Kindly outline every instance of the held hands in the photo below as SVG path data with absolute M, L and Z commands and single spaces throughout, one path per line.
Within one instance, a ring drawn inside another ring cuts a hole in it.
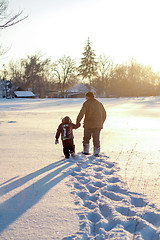
M 76 127 L 78 128 L 82 125 L 80 123 L 76 123 Z
M 55 143 L 56 144 L 60 143 L 59 142 L 56 138 Z

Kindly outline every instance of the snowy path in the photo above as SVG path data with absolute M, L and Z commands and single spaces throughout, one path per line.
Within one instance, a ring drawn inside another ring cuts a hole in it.
M 108 156 L 102 155 L 96 159 L 94 156 L 87 157 L 79 153 L 77 162 L 72 169 L 70 183 L 75 200 L 75 204 L 81 206 L 81 212 L 79 212 L 80 230 L 74 235 L 63 239 L 110 239 L 114 240 L 121 239 L 131 240 L 132 239 L 142 239 L 149 240 L 160 239 L 160 211 L 158 210 L 145 199 L 144 195 L 128 191 L 126 185 L 118 175 L 119 168 L 116 162 L 110 162 Z

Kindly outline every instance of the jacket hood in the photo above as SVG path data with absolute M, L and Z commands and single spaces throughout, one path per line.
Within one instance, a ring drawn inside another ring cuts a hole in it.
M 62 123 L 72 123 L 71 119 L 67 116 L 62 119 Z

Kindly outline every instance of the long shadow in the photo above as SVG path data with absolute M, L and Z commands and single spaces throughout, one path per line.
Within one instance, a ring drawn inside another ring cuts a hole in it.
M 16 178 L 18 177 L 16 177 L 11 179 L 5 182 L 0 185 L 1 187 L 2 185 L 4 186 L 0 188 L 0 194 L 1 192 L 0 196 L 2 196 L 11 191 L 14 189 L 15 189 L 23 185 L 27 182 L 40 175 L 48 171 L 52 170 L 52 169 L 61 165 L 65 163 L 66 161 L 66 159 L 63 159 L 59 161 L 51 164 L 47 166 L 46 166 L 43 168 L 38 170 L 23 177 L 17 179 L 13 181 L 12 180 Z M 7 183 L 9 184 L 6 184 Z
M 62 160 L 61 161 L 49 165 L 41 169 L 22 178 L 23 181 L 21 185 L 39 175 L 56 167 L 58 167 L 57 169 L 49 173 L 45 176 L 19 192 L 9 199 L 0 205 L 0 232 L 4 231 L 7 227 L 33 206 L 53 187 L 65 178 L 70 174 L 70 168 L 66 172 L 61 174 L 61 171 L 71 166 L 73 163 Z M 18 186 L 11 183 L 9 190 L 14 189 Z
M 20 176 L 15 176 L 17 177 L 14 177 L 0 184 L 0 186 L 4 185 L 10 182 L 19 177 Z

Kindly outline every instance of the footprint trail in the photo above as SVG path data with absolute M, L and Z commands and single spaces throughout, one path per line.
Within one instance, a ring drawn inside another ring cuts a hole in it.
M 144 195 L 128 191 L 126 184 L 122 180 L 118 174 L 119 168 L 117 163 L 109 161 L 109 158 L 105 155 L 96 158 L 93 156 L 85 156 L 79 153 L 75 162 L 72 166 L 68 185 L 72 187 L 71 193 L 74 194 L 75 204 L 79 206 L 80 211 L 78 215 L 79 216 L 80 228 L 78 232 L 73 236 L 71 236 L 63 239 L 65 240 L 74 239 L 74 240 L 83 239 L 94 239 L 101 240 L 105 239 L 120 240 L 160 240 L 160 210 L 156 209 L 156 207 L 148 202 Z

